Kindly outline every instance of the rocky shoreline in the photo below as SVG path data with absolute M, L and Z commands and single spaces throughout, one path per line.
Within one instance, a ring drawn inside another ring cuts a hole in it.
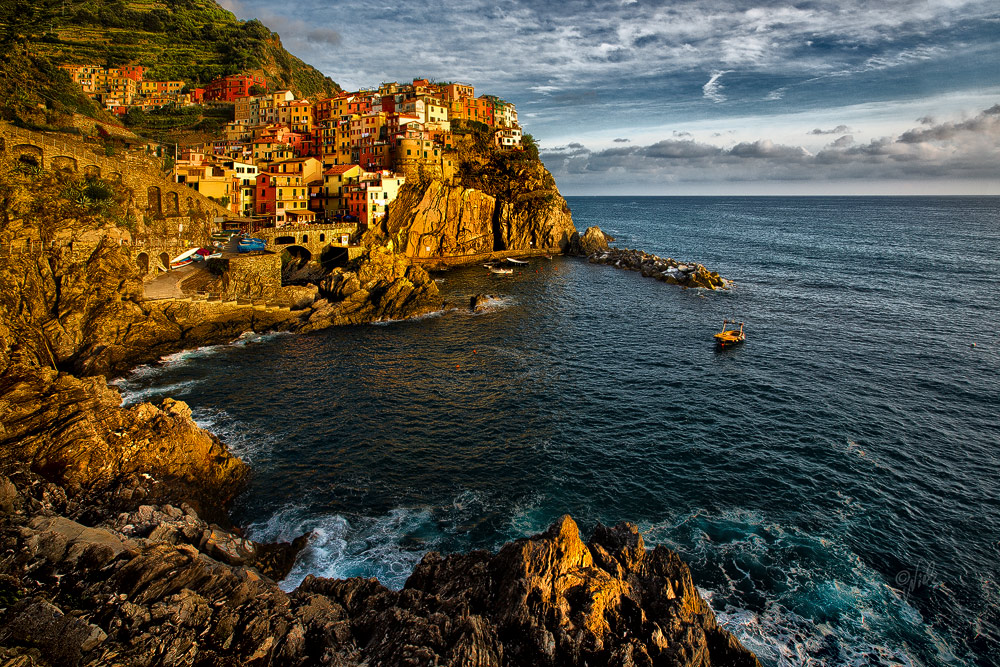
M 528 665 L 759 665 L 755 657 L 719 625 L 694 586 L 688 568 L 666 547 L 647 550 L 634 525 L 599 526 L 586 544 L 571 518 L 563 517 L 544 533 L 508 544 L 497 553 L 426 554 L 401 591 L 389 590 L 373 579 L 334 580 L 309 577 L 294 591 L 286 594 L 273 581 L 285 573 L 304 539 L 292 545 L 260 545 L 202 519 L 188 504 L 142 504 L 127 512 L 104 505 L 90 506 L 90 499 L 24 469 L 0 477 L 0 535 L 4 556 L 0 569 L 0 658 L 5 664 L 66 666 L 87 665 Z M 138 474 L 122 481 L 119 490 L 149 498 L 152 480 Z

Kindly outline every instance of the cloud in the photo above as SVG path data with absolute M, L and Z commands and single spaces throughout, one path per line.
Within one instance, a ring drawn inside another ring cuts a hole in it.
M 655 144 L 639 149 L 636 154 L 646 157 L 658 159 L 679 159 L 700 158 L 712 156 L 719 154 L 721 149 L 710 145 L 696 142 L 692 140 L 664 140 Z
M 330 46 L 336 46 L 340 44 L 342 40 L 340 33 L 332 29 L 324 27 L 320 27 L 306 31 L 304 34 L 306 39 L 310 42 Z
M 613 141 L 616 143 L 626 143 L 630 142 L 630 139 L 626 138 L 615 138 Z
M 1000 138 L 1000 103 L 984 111 L 973 118 L 960 122 L 937 124 L 925 128 L 909 130 L 900 136 L 899 141 L 908 144 L 948 141 L 963 135 Z
M 844 134 L 854 132 L 847 125 L 838 125 L 837 127 L 827 130 L 817 128 L 809 132 L 810 135 L 821 135 Z
M 727 98 L 722 92 L 723 86 L 718 82 L 721 77 L 730 71 L 719 71 L 712 72 L 709 81 L 704 84 L 702 88 L 704 97 L 716 103 L 720 103 L 725 102 Z
M 666 182 L 808 181 L 913 179 L 995 179 L 1000 177 L 1000 104 L 964 120 L 914 128 L 895 136 L 883 137 L 858 145 L 850 134 L 843 135 L 815 154 L 801 146 L 781 144 L 766 138 L 741 142 L 727 147 L 689 139 L 666 139 L 644 146 L 623 146 L 594 151 L 576 142 L 561 149 L 543 152 L 542 158 L 557 177 L 563 174 L 571 178 L 592 179 L 601 174 L 630 174 L 636 182 L 660 183 Z M 820 130 L 814 134 L 830 134 L 830 131 Z
M 787 88 L 783 87 L 771 91 L 764 97 L 764 101 L 775 101 L 783 99 Z

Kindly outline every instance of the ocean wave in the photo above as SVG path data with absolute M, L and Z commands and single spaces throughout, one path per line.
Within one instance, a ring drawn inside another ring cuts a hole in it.
M 183 396 L 192 388 L 202 382 L 198 379 L 194 379 L 163 385 L 137 385 L 128 381 L 114 380 L 110 384 L 118 389 L 122 399 L 122 406 L 126 407 L 141 402 L 153 402 L 153 399 Z
M 284 591 L 293 591 L 309 574 L 327 578 L 374 577 L 390 589 L 400 589 L 424 554 L 433 548 L 440 538 L 434 534 L 431 511 L 426 508 L 399 508 L 377 517 L 348 517 L 338 514 L 312 514 L 302 505 L 285 508 L 264 522 L 251 524 L 247 529 L 248 536 L 257 541 L 290 541 L 303 534 L 310 533 L 308 545 L 300 553 L 287 577 L 278 583 Z
M 816 536 L 770 522 L 759 512 L 734 511 L 714 515 L 698 510 L 668 525 L 653 526 L 645 531 L 649 544 L 663 543 L 678 551 L 697 573 L 704 586 L 701 593 L 710 604 L 720 623 L 766 663 L 782 667 L 823 665 L 833 667 L 880 664 L 921 665 L 909 648 L 913 643 L 930 641 L 942 647 L 947 643 L 941 638 L 930 639 L 920 614 L 881 574 L 865 564 L 854 552 L 830 537 Z
M 508 296 L 488 296 L 481 304 L 479 309 L 476 311 L 469 310 L 468 313 L 475 316 L 491 313 L 508 309 L 516 303 L 515 298 Z
M 414 316 L 405 318 L 393 318 L 374 321 L 369 324 L 375 326 L 386 326 L 398 323 L 420 321 L 439 317 L 455 309 L 451 308 L 445 308 Z
M 247 463 L 252 463 L 255 459 L 272 451 L 278 440 L 277 436 L 271 433 L 254 431 L 245 421 L 237 419 L 223 409 L 198 407 L 192 410 L 192 418 L 198 426 L 216 435 L 229 449 L 232 453 Z

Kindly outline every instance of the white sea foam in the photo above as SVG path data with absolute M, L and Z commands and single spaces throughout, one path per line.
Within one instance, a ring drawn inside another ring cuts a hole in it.
M 254 431 L 247 423 L 234 417 L 224 410 L 216 408 L 205 408 L 199 407 L 192 410 L 192 418 L 198 426 L 215 434 L 229 448 L 232 453 L 246 462 L 251 463 L 257 458 L 272 451 L 278 440 L 278 436 L 271 433 Z
M 719 622 L 765 662 L 783 667 L 816 666 L 844 667 L 875 664 L 920 665 L 911 655 L 898 629 L 908 626 L 913 637 L 927 632 L 919 613 L 874 570 L 848 549 L 825 537 L 814 536 L 770 522 L 759 512 L 733 511 L 715 515 L 699 510 L 674 521 L 650 527 L 645 532 L 648 544 L 664 543 L 675 549 L 697 569 L 705 570 L 713 581 L 709 588 L 698 589 L 714 610 Z
M 157 380 L 172 371 L 221 352 L 232 347 L 238 347 L 270 341 L 280 336 L 291 335 L 287 332 L 275 332 L 262 334 L 249 331 L 243 333 L 235 340 L 228 344 L 208 345 L 164 355 L 154 364 L 146 364 L 138 366 L 125 375 L 111 380 L 109 384 L 116 387 L 122 395 L 123 405 L 130 405 L 151 398 L 181 396 L 202 380 L 196 379 L 160 385 Z
M 489 296 L 480 304 L 480 309 L 474 312 L 470 310 L 469 313 L 475 316 L 505 310 L 511 307 L 516 303 L 515 299 L 509 296 Z
M 426 532 L 431 523 L 431 511 L 425 508 L 397 508 L 380 517 L 347 517 L 337 514 L 315 515 L 301 506 L 289 506 L 265 522 L 252 524 L 247 529 L 248 535 L 256 541 L 289 541 L 307 532 L 311 533 L 308 545 L 299 555 L 290 573 L 280 584 L 283 590 L 292 591 L 310 574 L 326 578 L 375 577 L 388 587 L 399 590 L 424 554 L 438 542 L 438 538 L 417 540 L 413 534 Z
M 371 322 L 372 325 L 377 326 L 386 326 L 403 322 L 407 322 L 420 321 L 440 317 L 454 309 L 446 308 L 406 318 L 386 319 Z
M 146 401 L 154 402 L 158 399 L 183 396 L 193 387 L 202 381 L 197 379 L 184 381 L 165 385 L 154 385 L 138 386 L 130 382 L 116 380 L 110 383 L 117 387 L 122 397 L 122 405 L 127 406 Z

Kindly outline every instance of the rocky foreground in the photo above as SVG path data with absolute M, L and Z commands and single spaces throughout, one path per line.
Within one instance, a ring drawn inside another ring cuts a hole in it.
M 0 478 L 0 603 L 6 608 L 0 620 L 0 661 L 20 665 L 482 665 L 759 665 L 755 657 L 717 624 L 679 557 L 662 546 L 648 551 L 633 524 L 597 528 L 588 543 L 583 541 L 573 520 L 564 516 L 545 533 L 510 543 L 496 554 L 477 552 L 460 555 L 427 554 L 400 591 L 389 590 L 373 579 L 332 580 L 308 577 L 294 593 L 283 593 L 269 576 L 282 576 L 298 545 L 259 545 L 204 520 L 187 504 L 144 505 L 117 513 L 107 506 L 89 507 L 87 497 L 21 469 Z M 143 496 L 150 481 L 140 475 L 121 481 L 121 488 Z

